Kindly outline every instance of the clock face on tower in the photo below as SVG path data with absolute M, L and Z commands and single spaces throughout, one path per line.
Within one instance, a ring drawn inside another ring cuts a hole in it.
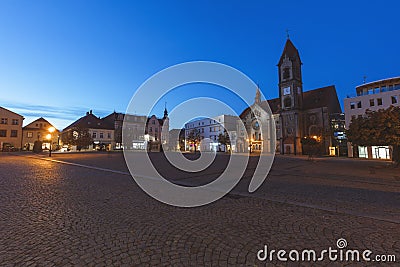
M 287 87 L 283 88 L 283 94 L 286 95 L 290 94 L 290 87 Z

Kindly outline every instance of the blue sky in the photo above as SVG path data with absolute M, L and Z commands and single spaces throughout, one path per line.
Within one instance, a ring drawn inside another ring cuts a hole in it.
M 26 117 L 25 124 L 38 116 L 46 117 L 60 129 L 92 109 L 97 116 L 104 116 L 115 110 L 124 112 L 135 90 L 152 75 L 171 65 L 194 60 L 206 60 L 224 63 L 240 70 L 258 84 L 267 98 L 278 97 L 278 78 L 276 65 L 281 54 L 286 38 L 286 29 L 290 29 L 290 38 L 299 50 L 303 63 L 303 75 L 304 89 L 308 90 L 332 84 L 336 85 L 341 103 L 346 95 L 354 94 L 355 86 L 362 83 L 364 74 L 371 81 L 400 75 L 399 30 L 400 22 L 398 18 L 400 5 L 397 1 L 305 1 L 145 1 L 139 3 L 132 1 L 19 1 L 1 0 L 0 5 L 0 105 L 20 113 Z M 195 85 L 178 94 L 167 97 L 155 107 L 154 112 L 161 117 L 165 100 L 169 106 L 193 96 L 193 91 L 203 90 Z M 249 88 L 249 93 L 254 94 L 254 88 Z

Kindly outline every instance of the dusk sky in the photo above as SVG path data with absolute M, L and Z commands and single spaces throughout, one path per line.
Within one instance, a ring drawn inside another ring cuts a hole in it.
M 337 88 L 341 105 L 346 95 L 354 95 L 356 85 L 362 84 L 364 75 L 371 81 L 400 75 L 399 30 L 400 22 L 399 17 L 400 3 L 396 1 L 308 1 L 244 1 L 111 1 L 18 1 L 0 0 L 0 105 L 19 113 L 25 117 L 24 125 L 42 115 L 61 129 L 83 115 L 91 108 L 97 116 L 104 116 L 114 111 L 124 112 L 135 90 L 152 75 L 169 66 L 189 61 L 202 60 L 224 63 L 240 70 L 258 84 L 267 98 L 278 97 L 278 77 L 276 65 L 282 52 L 286 39 L 286 29 L 289 29 L 290 38 L 298 49 L 303 63 L 304 91 L 333 84 Z M 203 87 L 194 85 L 181 88 L 180 92 L 165 98 L 169 108 L 199 92 Z M 161 117 L 164 106 L 163 100 L 153 111 Z M 251 94 L 255 94 L 255 88 L 249 88 Z

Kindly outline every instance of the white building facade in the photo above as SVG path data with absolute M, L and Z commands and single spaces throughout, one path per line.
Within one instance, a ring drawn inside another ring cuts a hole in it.
M 386 109 L 392 106 L 400 106 L 400 77 L 393 78 L 385 79 L 364 84 L 356 87 L 357 96 L 353 97 L 344 98 L 345 121 L 346 129 L 349 129 L 352 119 L 360 116 L 364 116 L 367 110 L 374 111 L 382 109 Z M 388 146 L 376 146 L 366 147 L 362 146 L 354 147 L 349 142 L 348 147 L 348 156 L 351 157 L 370 158 L 375 159 L 391 159 L 391 148 Z
M 185 150 L 188 151 L 200 150 L 201 151 L 219 151 L 224 152 L 229 151 L 236 152 L 236 134 L 239 117 L 230 115 L 221 115 L 211 118 L 199 119 L 185 124 Z M 225 133 L 229 134 L 230 138 L 230 145 L 226 146 L 219 143 L 219 138 L 220 134 L 224 135 Z M 200 140 L 200 142 L 194 143 L 189 140 L 190 133 L 197 133 Z

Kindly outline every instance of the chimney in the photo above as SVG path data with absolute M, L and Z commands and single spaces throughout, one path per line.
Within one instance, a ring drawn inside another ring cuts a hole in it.
M 86 116 L 90 115 L 89 114 L 89 112 L 86 112 Z
M 90 110 L 89 113 L 92 114 L 92 110 Z

